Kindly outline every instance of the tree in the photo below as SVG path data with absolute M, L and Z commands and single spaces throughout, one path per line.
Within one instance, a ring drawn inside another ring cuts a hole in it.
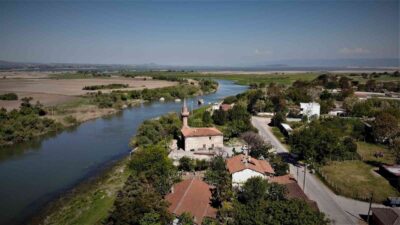
M 366 91 L 375 91 L 376 89 L 376 81 L 374 80 L 368 80 L 365 85 Z
M 193 171 L 195 167 L 195 164 L 193 160 L 188 157 L 185 156 L 179 159 L 179 165 L 178 169 L 180 170 L 187 171 Z
M 277 126 L 281 123 L 286 121 L 286 116 L 281 112 L 276 112 L 278 113 L 274 113 L 276 114 L 272 117 L 271 122 L 273 126 Z
M 222 202 L 229 200 L 232 196 L 231 178 L 225 166 L 225 161 L 221 156 L 217 156 L 212 159 L 209 167 L 205 174 L 205 181 L 209 184 L 215 187 L 212 191 L 212 204 L 215 206 L 220 206 Z
M 253 204 L 265 199 L 266 198 L 268 186 L 267 181 L 260 177 L 252 177 L 247 180 L 242 187 L 238 197 L 239 201 L 245 204 Z
M 289 164 L 284 161 L 283 161 L 281 156 L 277 155 L 272 155 L 269 159 L 269 161 L 274 170 L 276 176 L 280 176 L 285 175 L 288 173 L 289 169 Z
M 205 111 L 202 116 L 202 119 L 204 126 L 210 126 L 208 125 L 212 124 L 212 120 L 211 115 L 209 111 Z
M 264 213 L 264 224 L 270 225 L 268 224 L 291 225 L 325 225 L 329 224 L 329 220 L 325 219 L 324 214 L 313 210 L 302 200 L 288 200 L 286 201 L 271 201 L 266 209 Z
M 162 197 L 162 196 L 155 191 L 152 185 L 148 183 L 146 179 L 142 176 L 129 176 L 122 190 L 118 194 L 114 203 L 114 209 L 107 220 L 107 225 L 114 225 L 149 224 L 169 224 L 172 220 L 172 215 L 169 213 L 167 208 L 168 204 Z
M 395 158 L 396 156 L 396 161 L 399 165 L 400 163 L 400 137 L 396 137 L 393 141 L 392 145 L 391 146 L 392 151 L 393 151 Z
M 390 141 L 394 136 L 400 132 L 399 128 L 398 121 L 395 117 L 388 113 L 384 112 L 380 112 L 376 117 L 375 120 L 372 125 L 373 135 L 376 141 L 382 143 L 384 143 Z
M 218 225 L 220 224 L 219 221 L 213 218 L 207 217 L 206 216 L 203 220 L 201 225 Z
M 159 214 L 154 212 L 150 212 L 145 214 L 144 215 L 142 219 L 140 219 L 139 224 L 142 225 L 162 225 L 160 220 L 160 216 Z
M 339 84 L 341 89 L 347 89 L 351 88 L 351 79 L 349 79 L 349 78 L 345 76 L 341 76 L 339 80 Z
M 178 225 L 194 225 L 193 217 L 190 213 L 186 212 L 182 213 L 179 217 L 178 215 L 178 221 L 179 219 Z
M 222 110 L 215 110 L 212 116 L 212 120 L 213 120 L 215 124 L 220 125 L 224 125 L 226 123 L 228 115 L 226 114 L 228 113 Z
M 270 144 L 265 142 L 263 138 L 257 133 L 251 131 L 247 131 L 241 135 L 241 138 L 247 143 L 249 150 L 250 155 L 253 157 L 258 158 L 262 156 L 265 158 L 269 157 L 268 156 L 268 150 L 272 148 Z
M 168 158 L 167 151 L 164 146 L 160 145 L 156 145 L 154 146 L 150 146 L 145 148 L 141 148 L 135 151 L 129 164 L 129 166 L 133 173 L 138 175 L 142 175 L 146 178 L 149 183 L 153 185 L 158 192 L 163 195 L 169 191 L 174 179 L 177 177 L 177 172 L 170 158 Z

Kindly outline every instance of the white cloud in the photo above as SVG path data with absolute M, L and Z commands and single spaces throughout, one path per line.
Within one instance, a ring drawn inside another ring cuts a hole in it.
M 361 48 L 343 48 L 339 50 L 339 53 L 347 55 L 356 55 L 367 54 L 371 52 L 367 49 Z

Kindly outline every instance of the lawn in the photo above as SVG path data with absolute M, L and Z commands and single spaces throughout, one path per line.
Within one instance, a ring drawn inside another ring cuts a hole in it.
M 358 145 L 357 151 L 358 153 L 361 157 L 363 161 L 373 163 L 377 163 L 394 164 L 395 162 L 395 158 L 391 152 L 387 147 L 380 145 L 367 143 L 365 142 L 357 142 L 357 147 Z M 381 152 L 385 155 L 384 156 L 380 158 L 375 157 L 374 154 L 377 152 Z
M 322 167 L 319 172 L 324 180 L 337 194 L 356 199 L 367 201 L 370 197 L 371 193 L 373 193 L 373 202 L 383 202 L 387 197 L 394 196 L 399 196 L 399 192 L 392 186 L 389 183 L 385 178 L 374 172 L 375 167 L 358 160 L 350 161 L 332 162 Z
M 106 172 L 101 177 L 90 183 L 81 185 L 73 191 L 57 201 L 50 206 L 46 214 L 46 216 L 40 224 L 47 225 L 53 224 L 56 225 L 78 225 L 82 224 L 89 225 L 102 224 L 102 222 L 108 215 L 113 206 L 114 201 L 117 193 L 122 187 L 130 173 L 126 168 L 126 160 L 122 160 Z

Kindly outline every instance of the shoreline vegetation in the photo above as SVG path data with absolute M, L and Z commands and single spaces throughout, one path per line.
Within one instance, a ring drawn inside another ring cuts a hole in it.
M 127 168 L 127 164 L 129 160 L 129 155 L 123 158 L 112 162 L 96 175 L 79 183 L 72 189 L 60 194 L 57 198 L 44 207 L 39 213 L 27 221 L 29 225 L 49 225 L 74 224 L 78 225 L 83 224 L 102 224 L 102 221 L 107 218 L 110 209 L 116 197 L 118 191 L 122 188 L 128 177 L 131 173 Z
M 13 144 L 25 142 L 50 132 L 59 131 L 72 126 L 76 126 L 84 122 L 101 117 L 115 114 L 126 108 L 136 106 L 144 102 L 158 101 L 161 97 L 164 101 L 169 101 L 202 95 L 217 91 L 218 85 L 216 81 L 205 79 L 192 80 L 184 79 L 179 79 L 179 83 L 174 86 L 149 89 L 145 88 L 141 90 L 113 90 L 112 92 L 106 93 L 99 90 L 96 92 L 87 94 L 65 103 L 54 106 L 45 107 L 38 102 L 33 106 L 30 102 L 33 98 L 25 98 L 19 109 L 15 109 L 8 112 L 2 108 L 0 119 L 2 123 L 0 127 L 0 147 L 12 146 Z M 110 85 L 98 85 L 88 87 L 92 90 L 117 87 L 115 83 Z M 97 77 L 102 75 L 81 74 L 76 77 L 87 76 L 92 76 Z M 32 108 L 27 116 L 26 105 Z M 42 127 L 37 125 L 43 124 Z M 68 79 L 74 78 L 64 78 Z

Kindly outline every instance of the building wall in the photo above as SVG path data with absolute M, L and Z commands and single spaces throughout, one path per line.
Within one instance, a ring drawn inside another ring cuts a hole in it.
M 318 104 L 313 104 L 311 105 L 307 105 L 303 108 L 301 108 L 301 114 L 307 116 L 307 117 L 311 117 L 315 115 L 319 117 L 320 115 L 320 105 Z
M 232 174 L 232 185 L 235 186 L 239 186 L 246 182 L 249 178 L 256 177 L 267 178 L 264 174 L 257 172 L 253 170 L 247 169 L 240 171 Z
M 205 146 L 206 151 L 207 150 L 214 147 L 215 148 L 222 148 L 223 146 L 223 137 L 222 135 L 220 136 L 213 136 L 193 137 L 186 137 L 184 141 L 185 151 L 195 150 L 204 149 L 204 144 Z

